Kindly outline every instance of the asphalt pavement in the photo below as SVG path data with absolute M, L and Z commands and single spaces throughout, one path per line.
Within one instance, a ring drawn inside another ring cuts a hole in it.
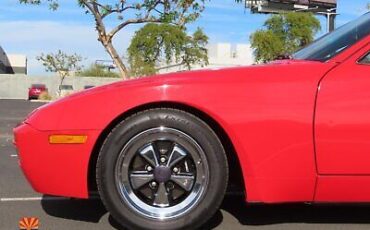
M 19 219 L 23 217 L 38 217 L 40 221 L 40 229 L 60 230 L 71 229 L 69 230 L 121 229 L 115 220 L 107 212 L 99 199 L 85 200 L 45 196 L 35 193 L 25 179 L 18 165 L 18 161 L 15 149 L 12 144 L 12 128 L 23 119 L 29 112 L 43 104 L 38 102 L 32 102 L 21 100 L 0 100 L 0 230 L 18 229 Z M 226 196 L 221 208 L 215 215 L 202 229 L 225 229 L 229 230 L 248 229 L 268 230 L 305 229 L 333 229 L 337 230 L 346 229 L 370 229 L 370 205 L 319 205 L 297 204 L 273 205 L 246 205 L 242 196 Z

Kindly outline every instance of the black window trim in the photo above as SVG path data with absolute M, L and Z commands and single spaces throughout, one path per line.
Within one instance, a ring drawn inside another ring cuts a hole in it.
M 370 63 L 366 63 L 362 62 L 366 57 L 370 55 L 370 50 L 368 51 L 358 59 L 356 63 L 360 65 L 370 66 Z

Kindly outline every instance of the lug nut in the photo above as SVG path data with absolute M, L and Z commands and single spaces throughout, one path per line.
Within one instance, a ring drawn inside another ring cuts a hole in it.
M 176 173 L 180 172 L 179 171 L 179 170 L 176 166 L 174 169 L 173 167 L 173 172 Z
M 157 185 L 157 183 L 153 181 L 151 184 L 152 187 L 156 187 Z
M 150 172 L 151 171 L 154 169 L 150 166 L 147 166 L 146 170 Z
M 161 157 L 160 160 L 163 164 L 164 163 L 166 162 L 166 158 L 165 157 Z
M 173 190 L 174 188 L 174 184 L 171 182 L 170 181 L 167 185 L 168 189 Z

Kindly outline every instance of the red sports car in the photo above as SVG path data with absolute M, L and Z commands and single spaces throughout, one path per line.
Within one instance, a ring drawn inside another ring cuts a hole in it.
M 30 88 L 29 89 L 28 94 L 28 98 L 29 100 L 34 99 L 38 99 L 41 93 L 46 92 L 48 92 L 48 90 L 44 84 L 32 84 Z
M 194 229 L 205 223 L 216 211 L 222 201 L 229 182 L 238 183 L 243 188 L 246 202 L 280 203 L 285 202 L 370 202 L 370 12 L 318 40 L 294 54 L 291 59 L 243 68 L 197 71 L 124 81 L 80 92 L 42 107 L 31 113 L 15 131 L 15 142 L 19 152 L 20 164 L 27 178 L 35 190 L 41 193 L 88 199 L 91 191 L 97 191 L 106 207 L 118 222 L 129 229 Z

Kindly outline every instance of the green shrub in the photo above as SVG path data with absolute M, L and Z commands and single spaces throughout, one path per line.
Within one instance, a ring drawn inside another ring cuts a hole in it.
M 107 77 L 118 78 L 121 76 L 116 72 L 112 72 L 108 70 L 104 66 L 96 64 L 93 64 L 89 67 L 76 74 L 76 76 L 83 77 Z
M 48 100 L 48 101 L 52 100 L 52 96 L 47 92 L 43 92 L 39 95 L 38 99 L 41 100 Z

